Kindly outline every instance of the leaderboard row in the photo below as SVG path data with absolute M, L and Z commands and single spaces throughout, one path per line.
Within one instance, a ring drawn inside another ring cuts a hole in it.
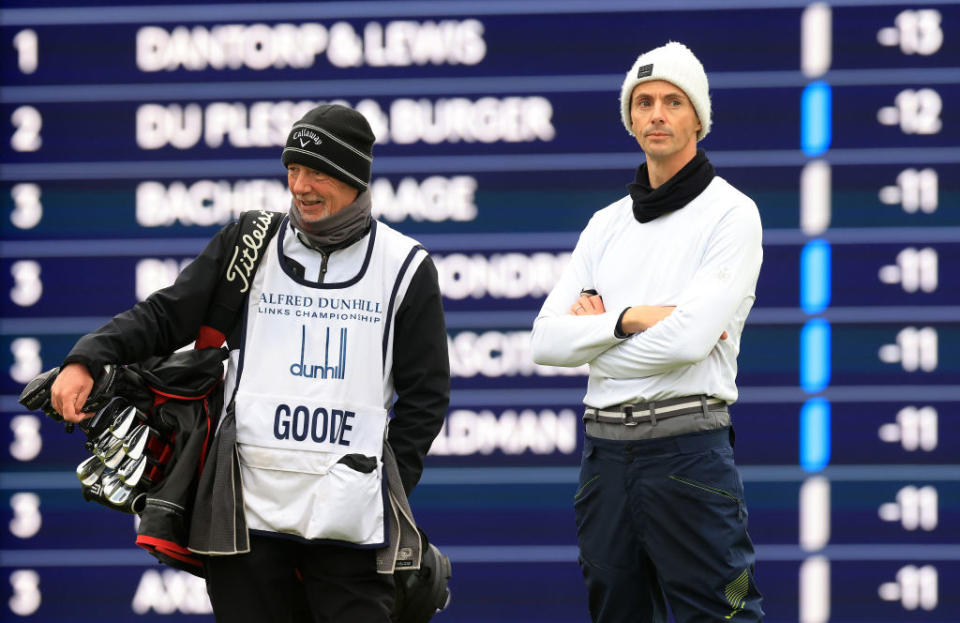
M 868 387 L 857 400 L 833 400 L 828 425 L 819 431 L 803 425 L 802 397 L 784 396 L 778 400 L 758 398 L 757 388 L 746 387 L 741 390 L 741 400 L 731 408 L 737 433 L 737 462 L 746 466 L 799 465 L 801 448 L 813 434 L 830 449 L 826 467 L 858 465 L 878 467 L 875 477 L 886 478 L 882 469 L 889 465 L 914 466 L 950 464 L 960 451 L 960 395 L 950 399 L 918 394 L 895 399 L 871 394 Z M 581 417 L 583 413 L 582 388 L 550 393 L 569 397 L 565 403 L 551 402 L 536 390 L 492 393 L 454 391 L 450 411 L 429 456 L 432 467 L 541 467 L 577 465 L 582 449 Z M 0 464 L 7 475 L 3 486 L 20 485 L 28 489 L 37 484 L 32 481 L 17 482 L 16 475 L 56 470 L 55 485 L 70 488 L 75 481 L 71 471 L 90 454 L 85 451 L 82 433 L 66 434 L 62 425 L 38 413 L 18 409 L 16 404 L 3 404 L 3 425 L 0 429 Z M 288 423 L 293 430 L 302 430 L 308 422 L 293 419 Z M 798 467 L 786 477 L 797 476 Z
M 936 320 L 919 309 L 885 317 L 873 306 L 937 306 L 960 306 L 960 276 L 948 269 L 960 259 L 960 242 L 844 244 L 818 240 L 804 244 L 767 244 L 758 288 L 759 296 L 750 321 L 764 323 L 774 322 L 771 308 L 802 308 L 809 313 L 817 313 L 830 306 L 857 310 L 863 321 L 913 322 Z M 131 306 L 157 289 L 173 284 L 180 270 L 193 256 L 163 254 L 163 242 L 152 241 L 159 253 L 155 256 L 138 256 L 150 241 L 126 241 L 111 248 L 110 241 L 71 246 L 68 241 L 18 244 L 19 257 L 3 257 L 0 290 L 6 319 L 36 319 L 55 316 L 110 316 Z M 570 259 L 570 250 L 447 251 L 439 244 L 431 246 L 447 311 L 458 315 L 495 310 L 514 313 L 515 318 L 527 320 L 520 312 L 535 313 Z M 338 309 L 336 296 L 319 295 L 279 313 L 309 318 L 312 311 Z M 109 285 L 109 290 L 90 297 L 82 294 Z M 198 239 L 188 241 L 199 252 L 206 241 Z M 786 315 L 780 322 L 797 322 L 799 317 Z M 506 318 L 499 326 L 514 326 Z M 177 239 L 168 246 L 183 243 Z
M 763 581 L 767 621 L 789 621 L 813 612 L 842 621 L 869 620 L 873 622 L 948 621 L 958 605 L 955 593 L 947 589 L 957 581 L 960 570 L 955 562 L 920 557 L 906 560 L 881 559 L 865 555 L 864 559 L 830 559 L 817 554 L 800 560 L 761 561 L 758 581 Z M 195 621 L 212 621 L 211 610 L 203 581 L 189 574 L 142 563 L 127 550 L 118 550 L 123 561 L 86 567 L 57 565 L 44 561 L 42 565 L 9 566 L 3 573 L 7 579 L 2 597 L 8 613 L 35 621 L 71 621 L 82 623 L 133 617 L 138 620 L 161 621 L 188 615 Z M 457 615 L 456 621 L 479 623 L 514 616 L 518 620 L 548 623 L 571 623 L 584 620 L 586 597 L 572 545 L 548 549 L 548 559 L 499 561 L 487 556 L 475 561 L 455 558 L 460 551 L 472 552 L 479 549 L 471 546 L 444 547 L 454 556 L 456 572 L 450 586 L 458 600 L 447 616 Z M 89 590 L 75 581 L 79 572 L 91 586 L 110 586 L 110 591 L 91 599 Z M 534 608 L 530 594 L 544 598 Z M 758 553 L 762 558 L 765 547 L 758 545 Z M 496 548 L 509 555 L 516 550 Z M 491 592 L 498 594 L 498 600 L 489 600 Z M 29 558 L 17 557 L 17 561 L 28 562 Z
M 450 13 L 431 17 L 386 16 L 371 17 L 362 7 L 342 10 L 336 19 L 321 5 L 302 4 L 281 16 L 267 5 L 231 7 L 229 15 L 189 6 L 178 7 L 177 21 L 147 7 L 125 13 L 127 23 L 119 23 L 110 8 L 86 9 L 86 19 L 58 14 L 55 8 L 24 14 L 12 9 L 5 11 L 0 43 L 6 51 L 0 64 L 4 85 L 66 85 L 225 80 L 394 77 L 397 67 L 411 77 L 459 75 L 483 76 L 623 73 L 633 60 L 636 37 L 661 39 L 663 33 L 682 32 L 699 43 L 696 53 L 709 61 L 708 71 L 741 71 L 798 70 L 797 46 L 829 49 L 833 69 L 858 69 L 949 66 L 959 47 L 951 32 L 960 21 L 960 11 L 955 5 L 932 3 L 928 7 L 846 6 L 829 9 L 826 21 L 807 16 L 824 13 L 822 7 L 761 8 L 764 28 L 756 28 L 757 9 L 749 5 L 691 15 L 689 11 L 656 10 L 656 25 L 652 25 L 646 12 L 605 11 L 601 3 L 571 3 L 548 10 L 504 8 L 501 14 Z M 548 47 L 551 55 L 530 53 Z M 752 45 L 730 45 L 748 39 Z M 560 39 L 571 45 L 555 46 Z
M 147 93 L 137 101 L 0 104 L 0 120 L 6 120 L 5 136 L 13 149 L 6 160 L 12 163 L 74 162 L 119 162 L 131 160 L 265 157 L 282 147 L 292 124 L 314 106 L 328 101 L 348 105 L 364 113 L 377 137 L 377 155 L 416 155 L 428 147 L 431 154 L 620 152 L 630 149 L 632 141 L 620 123 L 618 106 L 609 104 L 619 85 L 611 79 L 610 84 L 589 92 L 557 92 L 540 95 L 535 90 L 501 96 L 493 85 L 482 94 L 446 93 L 439 97 L 353 98 L 328 87 L 294 99 L 267 100 L 216 93 L 213 101 L 195 102 L 187 94 L 173 102 L 153 102 Z M 832 149 L 947 147 L 960 143 L 960 116 L 954 103 L 960 100 L 960 83 L 926 86 L 921 79 L 901 85 L 831 87 L 831 106 L 823 112 L 833 117 L 831 133 L 824 138 Z M 716 89 L 710 98 L 718 116 L 705 147 L 721 150 L 743 148 L 743 128 L 762 126 L 763 131 L 751 134 L 751 150 L 796 149 L 802 88 L 747 88 Z
M 913 325 L 886 322 L 873 324 L 832 324 L 821 319 L 812 325 L 749 325 L 742 342 L 737 381 L 741 387 L 801 387 L 817 393 L 828 386 L 854 386 L 919 385 L 931 387 L 953 385 L 960 368 L 960 322 L 936 322 Z M 529 352 L 530 330 L 518 329 L 452 330 L 448 341 L 453 389 L 491 390 L 583 387 L 585 368 L 558 368 L 534 364 Z M 0 336 L 0 392 L 17 395 L 25 383 L 44 370 L 58 364 L 83 333 L 97 328 L 96 318 L 45 320 L 46 326 L 40 327 L 37 320 L 30 321 L 29 330 Z M 319 319 L 331 322 L 352 312 L 320 310 L 303 319 L 304 325 Z M 64 333 L 55 326 L 86 325 L 76 333 Z M 300 361 L 300 346 L 288 350 L 291 364 Z M 339 347 L 334 337 L 331 350 Z M 15 321 L 5 321 L 16 329 Z
M 909 560 L 931 545 L 954 543 L 960 538 L 960 507 L 954 502 L 960 495 L 960 484 L 954 481 L 913 478 L 888 467 L 886 475 L 867 480 L 819 477 L 816 486 L 825 489 L 827 495 L 811 497 L 812 488 L 806 480 L 750 481 L 749 467 L 745 471 L 745 497 L 748 507 L 751 538 L 759 544 L 800 546 L 796 534 L 804 534 L 818 514 L 824 518 L 827 534 L 810 551 L 831 547 L 892 543 L 901 547 L 900 557 Z M 534 494 L 537 482 L 506 489 L 515 494 L 524 490 L 534 498 L 527 502 L 497 497 L 496 488 L 508 483 L 478 485 L 465 482 L 431 486 L 428 478 L 412 502 L 430 521 L 430 537 L 438 543 L 461 544 L 474 542 L 502 545 L 547 546 L 565 542 L 572 534 L 566 517 L 572 510 L 570 500 L 577 487 L 573 468 L 569 482 L 547 485 L 542 492 Z M 14 487 L 0 493 L 0 516 L 4 527 L 4 554 L 24 556 L 37 549 L 89 550 L 133 546 L 135 517 L 83 500 L 78 480 L 65 472 L 61 488 L 34 489 Z M 495 518 L 510 515 L 512 530 L 506 532 Z M 146 552 L 141 552 L 145 563 L 151 560 Z M 436 498 L 447 495 L 442 506 Z M 13 481 L 14 476 L 6 472 L 5 479 Z M 83 535 L 77 534 L 77 526 L 83 526 Z
M 57 177 L 38 165 L 32 177 L 0 183 L 0 209 L 5 216 L 0 225 L 5 240 L 26 240 L 147 237 L 156 238 L 211 235 L 246 209 L 288 210 L 290 199 L 279 158 L 251 161 L 251 171 L 202 175 L 209 162 L 185 162 L 179 171 L 160 171 L 156 162 L 132 170 L 105 165 L 97 170 L 59 168 Z M 432 170 L 416 171 L 419 160 L 385 157 L 375 159 L 371 189 L 374 215 L 414 235 L 434 233 L 542 232 L 548 222 L 552 231 L 570 232 L 569 248 L 593 212 L 622 197 L 640 159 L 639 151 L 581 161 L 576 176 L 563 173 L 570 163 L 558 159 L 530 157 L 520 162 L 504 157 L 429 163 Z M 960 156 L 949 162 L 926 162 L 920 152 L 911 163 L 867 164 L 828 164 L 830 158 L 787 166 L 771 166 L 761 151 L 745 162 L 733 162 L 733 154 L 709 151 L 719 174 L 754 199 L 760 210 L 769 243 L 774 230 L 796 228 L 811 218 L 832 227 L 951 227 L 960 225 L 960 216 L 948 207 L 956 204 L 960 195 Z M 430 246 L 443 250 L 443 239 Z M 497 168 L 489 171 L 472 170 L 489 166 Z

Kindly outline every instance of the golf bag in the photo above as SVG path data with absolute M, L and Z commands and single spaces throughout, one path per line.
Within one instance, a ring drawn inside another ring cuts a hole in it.
M 84 498 L 123 512 L 140 514 L 137 542 L 164 563 L 202 576 L 202 562 L 187 549 L 190 513 L 199 475 L 203 468 L 208 443 L 222 407 L 222 363 L 228 352 L 220 347 L 178 352 L 163 358 L 157 357 L 125 367 L 105 366 L 82 410 L 96 414 L 78 425 L 87 438 L 85 445 L 92 456 L 81 462 L 76 471 Z M 50 404 L 50 388 L 60 369 L 55 367 L 29 382 L 21 394 L 20 402 L 29 409 L 42 411 L 55 420 L 63 421 Z

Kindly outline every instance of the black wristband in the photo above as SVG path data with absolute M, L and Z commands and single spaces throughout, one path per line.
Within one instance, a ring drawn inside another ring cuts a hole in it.
M 618 318 L 615 328 L 614 335 L 616 338 L 623 339 L 629 338 L 633 334 L 629 334 L 623 331 L 622 324 L 623 318 L 626 313 L 630 308 L 626 307 L 621 313 Z

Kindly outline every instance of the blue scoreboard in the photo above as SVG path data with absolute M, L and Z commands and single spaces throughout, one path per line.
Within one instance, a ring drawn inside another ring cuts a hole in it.
M 618 118 L 619 85 L 638 53 L 672 40 L 683 41 L 701 58 L 710 77 L 715 126 L 702 145 L 720 175 L 757 201 L 764 225 L 764 262 L 739 361 L 740 399 L 732 408 L 767 621 L 860 622 L 957 621 L 960 599 L 960 272 L 960 126 L 960 6 L 957 2 L 757 0 L 563 0 L 255 2 L 160 0 L 4 0 L 0 15 L 0 228 L 0 619 L 14 621 L 213 621 L 202 581 L 160 565 L 133 544 L 135 518 L 83 502 L 73 468 L 86 456 L 80 436 L 16 404 L 24 382 L 60 362 L 77 338 L 167 284 L 218 229 L 247 209 L 285 210 L 290 202 L 279 157 L 289 126 L 318 102 L 342 102 L 364 112 L 377 134 L 372 189 L 376 217 L 424 242 L 439 269 L 447 316 L 453 388 L 450 411 L 411 502 L 421 524 L 453 561 L 452 604 L 438 622 L 571 623 L 589 620 L 577 562 L 572 504 L 582 439 L 579 422 L 587 370 L 541 367 L 529 358 L 530 324 L 592 213 L 623 196 L 643 155 Z

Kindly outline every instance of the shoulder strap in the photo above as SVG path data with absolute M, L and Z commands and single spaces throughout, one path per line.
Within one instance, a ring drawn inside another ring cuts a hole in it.
M 227 253 L 229 258 L 224 273 L 211 301 L 204 323 L 198 335 L 196 348 L 222 345 L 240 317 L 242 308 L 248 295 L 250 283 L 260 263 L 283 219 L 285 213 L 260 210 L 246 211 L 240 215 L 232 242 Z

